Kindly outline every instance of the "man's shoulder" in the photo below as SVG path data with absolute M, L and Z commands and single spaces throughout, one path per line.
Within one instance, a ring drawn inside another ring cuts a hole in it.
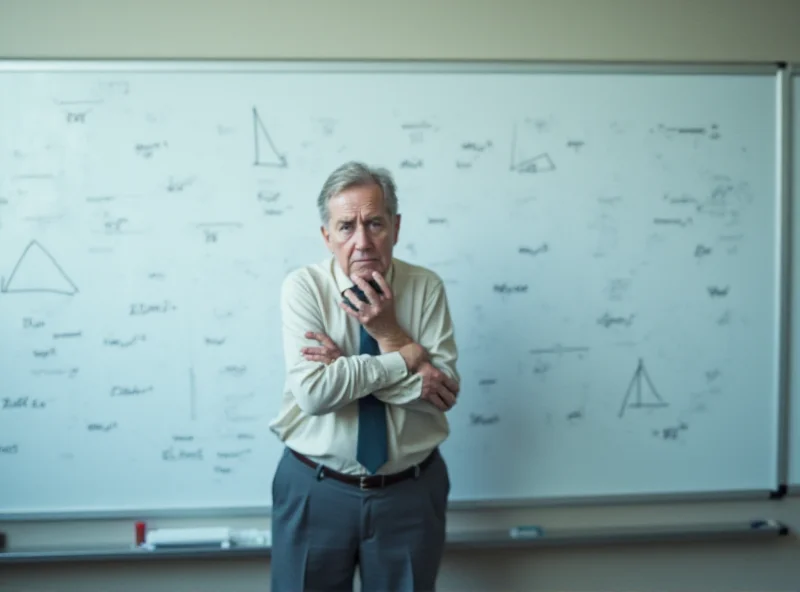
M 299 287 L 303 287 L 309 289 L 321 289 L 327 282 L 331 281 L 330 259 L 318 262 L 302 265 L 291 270 L 284 276 L 283 285 L 284 289 Z
M 418 264 L 414 264 L 400 259 L 394 258 L 395 272 L 397 276 L 410 283 L 432 287 L 436 287 L 443 286 L 443 281 L 437 272 L 427 267 Z

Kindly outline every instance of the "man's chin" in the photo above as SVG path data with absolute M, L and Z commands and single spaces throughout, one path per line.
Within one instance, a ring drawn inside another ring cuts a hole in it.
M 369 261 L 359 261 L 351 262 L 350 267 L 350 275 L 362 277 L 365 279 L 371 279 L 372 273 L 376 271 L 382 274 L 386 274 L 381 262 L 377 260 L 371 260 Z

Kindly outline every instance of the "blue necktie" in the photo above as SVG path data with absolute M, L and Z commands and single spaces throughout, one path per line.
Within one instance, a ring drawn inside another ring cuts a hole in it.
M 359 420 L 356 459 L 373 475 L 388 459 L 388 448 L 385 404 L 373 395 L 370 394 L 359 399 Z M 374 355 L 381 354 L 375 339 L 361 325 L 360 330 L 360 353 Z

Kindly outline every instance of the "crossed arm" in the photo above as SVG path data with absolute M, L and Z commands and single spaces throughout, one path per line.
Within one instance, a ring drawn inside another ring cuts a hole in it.
M 281 303 L 284 347 L 288 376 L 298 404 L 304 412 L 316 415 L 332 412 L 370 393 L 388 404 L 401 405 L 421 412 L 439 414 L 452 407 L 459 389 L 459 377 L 456 369 L 457 353 L 452 322 L 443 286 L 437 284 L 423 307 L 420 333 L 415 341 L 405 333 L 399 334 L 390 328 L 393 312 L 387 325 L 384 316 L 373 317 L 384 323 L 375 332 L 387 338 L 378 339 L 382 353 L 376 356 L 364 355 L 344 356 L 334 342 L 325 334 L 318 303 L 306 285 L 294 278 L 283 283 Z M 381 307 L 394 306 L 387 285 L 383 292 L 387 299 L 372 307 L 364 306 L 362 311 L 351 311 L 342 304 L 344 310 L 361 321 Z M 365 293 L 377 303 L 378 295 L 367 286 Z M 351 293 L 350 301 L 356 300 Z

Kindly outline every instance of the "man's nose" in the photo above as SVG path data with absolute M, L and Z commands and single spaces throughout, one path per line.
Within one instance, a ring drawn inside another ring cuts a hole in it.
M 357 227 L 355 235 L 355 246 L 360 250 L 368 250 L 371 246 L 371 242 L 367 233 L 365 227 L 361 225 Z

